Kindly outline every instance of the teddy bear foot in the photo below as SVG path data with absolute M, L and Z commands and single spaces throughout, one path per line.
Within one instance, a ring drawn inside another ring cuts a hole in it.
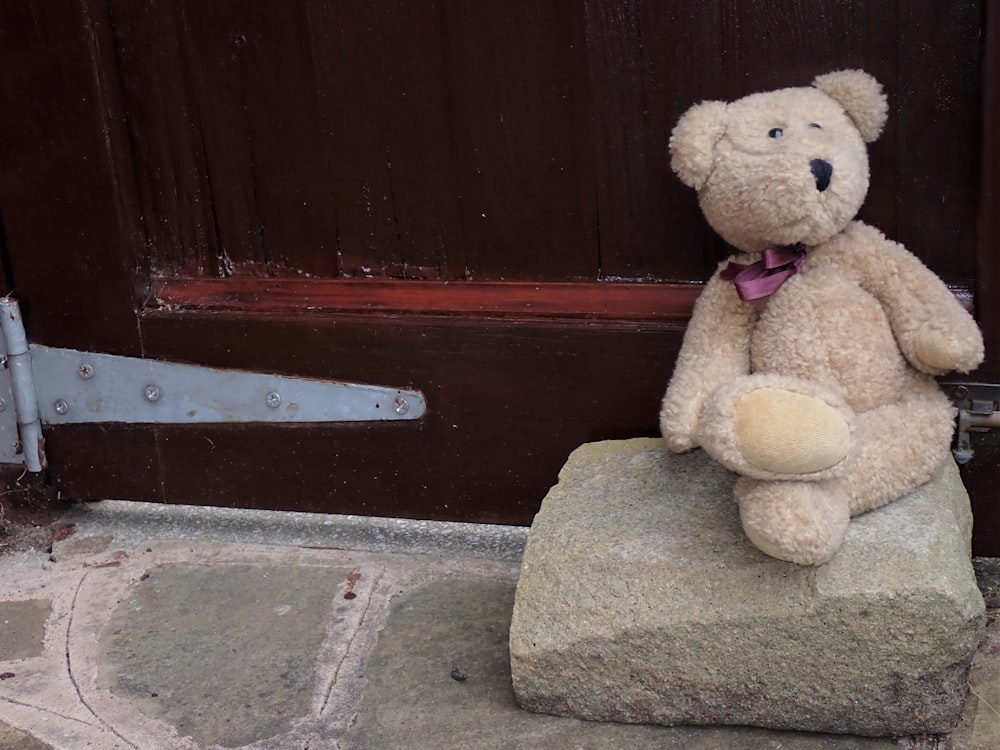
M 698 428 L 698 441 L 713 458 L 737 473 L 762 480 L 823 480 L 837 477 L 844 469 L 851 450 L 854 413 L 843 400 L 822 386 L 796 378 L 768 375 L 751 375 L 721 387 L 706 401 L 701 411 Z
M 744 477 L 737 482 L 734 493 L 739 505 L 741 521 L 746 535 L 754 545 L 769 556 L 801 565 L 819 565 L 829 561 L 841 546 L 850 521 L 848 497 L 835 482 L 764 482 Z

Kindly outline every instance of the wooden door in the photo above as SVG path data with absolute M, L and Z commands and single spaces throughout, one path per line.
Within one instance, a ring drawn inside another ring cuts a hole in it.
M 672 124 L 691 102 L 802 83 L 829 69 L 862 66 L 885 83 L 893 105 L 889 128 L 872 149 L 873 186 L 862 216 L 905 243 L 969 300 L 983 306 L 975 218 L 980 194 L 982 6 L 852 0 L 680 3 L 643 1 L 349 2 L 57 0 L 10 4 L 0 10 L 2 141 L 0 184 L 6 281 L 20 299 L 33 342 L 226 367 L 417 388 L 427 396 L 429 413 L 416 423 L 273 426 L 63 426 L 47 431 L 52 482 L 66 495 L 528 524 L 570 450 L 585 441 L 655 434 L 657 410 L 693 299 L 725 249 L 703 223 L 694 196 L 670 172 L 665 148 Z

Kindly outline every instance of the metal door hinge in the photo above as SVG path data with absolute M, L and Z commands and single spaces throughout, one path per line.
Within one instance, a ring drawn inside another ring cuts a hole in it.
M 988 431 L 993 428 L 1000 427 L 1000 385 L 973 383 L 943 383 L 942 386 L 958 410 L 957 428 L 953 450 L 956 461 L 961 464 L 968 463 L 973 458 L 974 452 L 971 446 L 971 433 Z
M 23 463 L 29 471 L 41 471 L 45 465 L 42 425 L 101 422 L 183 424 L 208 423 L 315 423 L 420 419 L 426 413 L 426 402 L 421 391 L 354 383 L 288 377 L 48 347 L 28 343 L 16 300 L 0 297 L 0 463 Z

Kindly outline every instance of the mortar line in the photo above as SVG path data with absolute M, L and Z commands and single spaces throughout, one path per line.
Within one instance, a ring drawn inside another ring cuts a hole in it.
M 81 719 L 63 714 L 48 708 L 47 708 L 6 696 L 0 696 L 0 701 L 13 705 L 34 710 L 43 713 L 55 716 L 61 719 L 77 723 L 87 727 L 93 726 Z M 17 727 L 21 731 L 30 732 L 28 729 Z M 4 721 L 9 721 L 9 719 L 4 719 Z
M 134 750 L 140 750 L 139 746 L 130 741 L 108 722 L 100 716 L 85 698 L 74 674 L 70 649 L 70 643 L 71 633 L 77 607 L 77 601 L 81 591 L 90 573 L 86 571 L 82 576 L 74 592 L 67 620 L 65 644 L 65 659 L 68 678 L 73 687 L 80 702 L 93 717 L 108 731 Z
M 385 576 L 382 569 L 373 581 L 370 592 L 365 603 L 365 608 L 354 629 L 350 636 L 348 648 L 344 652 L 334 670 L 332 678 L 328 682 L 323 701 L 319 711 L 318 716 L 322 717 L 328 708 L 333 691 L 339 681 L 341 669 L 353 650 L 356 642 L 356 636 L 363 630 L 381 580 Z

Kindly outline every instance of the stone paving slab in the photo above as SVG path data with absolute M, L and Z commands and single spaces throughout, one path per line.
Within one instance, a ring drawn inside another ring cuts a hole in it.
M 515 589 L 512 584 L 493 582 L 450 581 L 433 583 L 397 599 L 367 666 L 368 680 L 354 723 L 341 744 L 342 750 L 442 750 L 537 750 L 541 749 L 606 750 L 613 747 L 634 750 L 889 750 L 899 747 L 896 741 L 750 729 L 679 727 L 592 722 L 527 713 L 516 705 L 511 687 L 507 641 Z
M 203 747 L 215 743 L 228 747 L 239 747 L 290 731 L 294 722 L 311 715 L 317 668 L 324 642 L 347 642 L 354 619 L 348 609 L 357 608 L 355 586 L 363 575 L 360 568 L 295 565 L 273 566 L 238 565 L 197 566 L 181 563 L 152 567 L 112 614 L 99 641 L 97 686 L 128 702 L 143 713 L 166 721 L 181 735 L 190 737 Z M 352 590 L 337 596 L 346 583 Z
M 52 612 L 43 624 L 36 617 L 25 639 L 43 639 L 43 653 L 0 662 L 0 722 L 56 750 L 208 750 L 212 748 L 274 749 L 332 748 L 351 722 L 364 682 L 365 661 L 386 618 L 391 599 L 426 583 L 457 576 L 515 582 L 518 566 L 508 561 L 453 557 L 180 540 L 151 540 L 123 548 L 106 540 L 94 544 L 78 537 L 72 545 L 57 545 L 54 564 L 46 553 L 0 559 L 0 608 L 24 609 L 24 602 L 48 601 Z
M 45 624 L 51 614 L 51 603 L 46 599 L 29 599 L 9 602 L 0 602 L 0 660 L 19 660 L 39 656 L 43 653 Z
M 0 750 L 208 750 L 233 746 L 251 750 L 441 750 L 453 748 L 733 750 L 997 750 L 996 727 L 985 706 L 1000 694 L 1000 623 L 991 618 L 987 644 L 978 656 L 971 682 L 980 699 L 968 701 L 964 722 L 948 738 L 905 738 L 898 741 L 734 728 L 680 728 L 588 722 L 526 713 L 514 704 L 506 642 L 519 564 L 483 558 L 477 542 L 473 556 L 393 553 L 390 546 L 365 550 L 333 549 L 318 531 L 307 534 L 307 546 L 240 541 L 231 528 L 213 539 L 210 510 L 204 510 L 189 537 L 173 522 L 167 538 L 143 534 L 141 522 L 122 535 L 127 519 L 116 519 L 117 530 L 77 519 L 76 535 L 56 544 L 54 561 L 43 551 L 0 557 L 0 612 L 26 614 L 0 663 Z M 449 553 L 467 548 L 447 530 Z M 212 695 L 197 692 L 200 681 L 217 680 Z M 258 696 L 253 689 L 275 687 L 283 694 Z M 246 657 L 227 662 L 226 647 Z M 292 643 L 305 632 L 300 652 Z M 286 627 L 290 617 L 303 621 Z M 304 533 L 297 520 L 294 535 Z
M 28 734 L 0 722 L 0 750 L 52 750 L 51 746 L 40 741 Z

